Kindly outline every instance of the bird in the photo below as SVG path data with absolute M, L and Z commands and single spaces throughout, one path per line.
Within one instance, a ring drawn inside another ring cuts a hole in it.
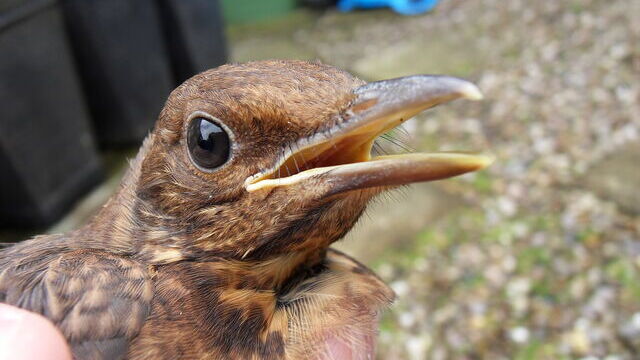
M 382 193 L 410 183 L 439 180 L 482 169 L 492 163 L 492 156 L 460 152 L 409 153 L 374 156 L 371 151 L 376 139 L 422 111 L 459 98 L 474 100 L 483 98 L 479 88 L 467 80 L 443 75 L 416 75 L 368 83 L 347 72 L 322 63 L 291 60 L 268 60 L 228 64 L 197 74 L 176 88 L 169 96 L 154 127 L 131 162 L 118 190 L 85 226 L 67 233 L 37 236 L 0 251 L 0 301 L 46 316 L 62 333 L 76 359 L 370 359 L 374 356 L 379 315 L 393 302 L 395 294 L 373 271 L 331 245 L 345 236 L 362 215 L 371 200 Z

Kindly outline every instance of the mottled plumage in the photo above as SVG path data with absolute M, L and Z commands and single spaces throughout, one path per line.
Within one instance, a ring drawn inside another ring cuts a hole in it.
M 398 159 L 370 159 L 368 152 L 375 136 L 423 109 L 454 98 L 477 96 L 470 84 L 454 78 L 418 78 L 415 86 L 402 79 L 402 86 L 411 88 L 411 102 L 385 99 L 396 83 L 367 84 L 347 73 L 322 64 L 292 61 L 267 61 L 235 65 L 228 65 L 199 74 L 178 87 L 170 96 L 151 135 L 146 140 L 116 194 L 86 226 L 66 234 L 36 237 L 0 252 L 0 300 L 44 315 L 60 328 L 78 359 L 332 359 L 342 358 L 365 359 L 372 356 L 379 312 L 392 301 L 394 294 L 376 275 L 353 259 L 328 247 L 348 233 L 374 195 L 398 184 L 444 178 L 480 168 L 487 160 L 469 155 L 416 155 Z M 217 123 L 229 133 L 231 154 L 225 164 L 212 170 L 195 166 L 186 139 L 189 123 L 200 116 Z M 428 83 L 430 88 L 414 90 Z M 402 112 L 398 104 L 410 109 Z

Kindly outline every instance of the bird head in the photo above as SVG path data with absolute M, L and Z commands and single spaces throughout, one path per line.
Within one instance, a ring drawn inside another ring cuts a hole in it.
M 243 64 L 225 65 L 194 76 L 172 92 L 144 149 L 136 195 L 139 200 L 137 217 L 153 229 L 142 249 L 148 257 L 159 262 L 188 257 L 219 257 L 242 261 L 261 261 L 283 256 L 305 257 L 323 250 L 346 234 L 362 214 L 369 200 L 381 192 L 403 184 L 443 179 L 483 168 L 491 162 L 487 156 L 457 153 L 408 154 L 372 157 L 371 150 L 375 139 L 423 110 L 458 98 L 479 99 L 482 95 L 472 83 L 452 77 L 421 75 L 368 83 L 328 65 L 298 61 L 262 61 Z

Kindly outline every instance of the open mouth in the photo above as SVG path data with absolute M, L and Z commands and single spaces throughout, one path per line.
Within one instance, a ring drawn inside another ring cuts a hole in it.
M 413 153 L 372 157 L 371 150 L 377 137 L 389 131 L 420 112 L 440 104 L 460 98 L 479 100 L 482 96 L 478 88 L 470 82 L 455 77 L 419 75 L 370 83 L 353 90 L 355 97 L 350 105 L 339 117 L 344 120 L 329 130 L 300 141 L 272 169 L 253 175 L 246 180 L 245 187 L 248 192 L 303 183 L 309 179 L 321 176 L 333 182 L 332 194 L 358 189 L 380 186 L 395 186 L 416 182 L 437 180 L 459 175 L 484 168 L 492 162 L 492 158 L 486 155 L 465 153 Z

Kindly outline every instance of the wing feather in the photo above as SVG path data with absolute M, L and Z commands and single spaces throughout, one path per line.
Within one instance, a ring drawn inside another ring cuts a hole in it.
M 129 340 L 136 336 L 149 312 L 151 299 L 153 295 L 153 285 L 148 271 L 144 266 L 132 259 L 102 251 L 86 249 L 57 253 L 47 252 L 37 255 L 19 251 L 10 251 L 0 255 L 4 257 L 0 263 L 0 301 L 42 314 L 53 322 L 62 332 L 69 343 L 76 359 L 117 359 L 126 356 Z

